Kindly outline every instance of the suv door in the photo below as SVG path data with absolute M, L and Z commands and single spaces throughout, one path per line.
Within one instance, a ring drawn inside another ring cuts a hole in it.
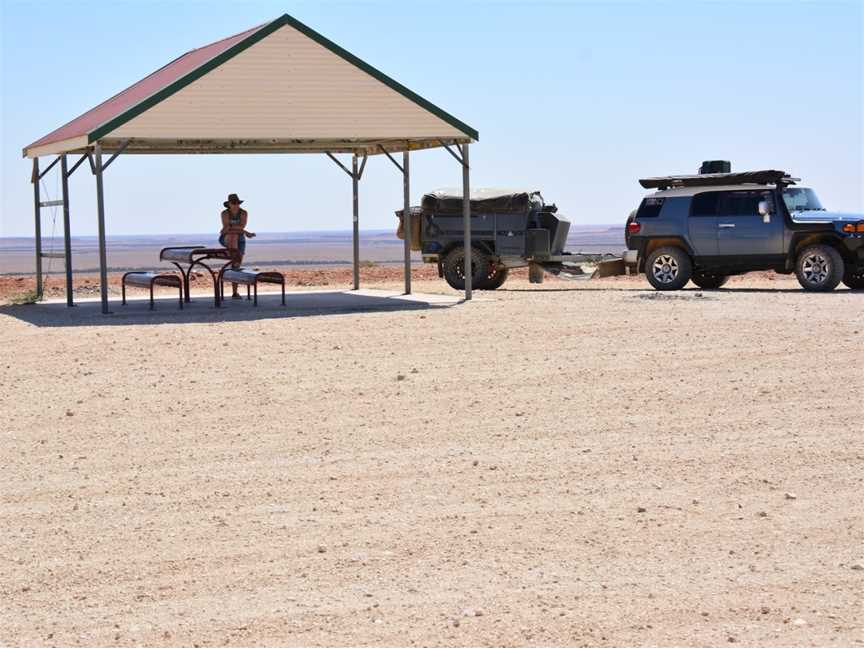
M 722 192 L 708 192 L 696 193 L 691 200 L 691 207 L 688 222 L 688 231 L 690 243 L 697 257 L 715 257 L 718 253 L 717 210 L 718 201 Z
M 777 213 L 772 190 L 724 191 L 718 203 L 717 215 L 718 253 L 722 256 L 775 256 L 784 254 L 784 223 L 782 215 Z M 761 200 L 767 200 L 772 207 L 772 212 L 767 218 L 759 214 L 758 205 Z

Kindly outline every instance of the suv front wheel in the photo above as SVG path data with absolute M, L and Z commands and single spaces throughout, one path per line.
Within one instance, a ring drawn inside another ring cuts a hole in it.
M 795 269 L 797 278 L 800 284 L 804 289 L 809 291 L 826 292 L 834 290 L 843 278 L 844 274 L 844 262 L 839 252 L 829 245 L 821 244 L 806 246 L 797 257 Z
M 647 257 L 645 265 L 645 272 L 650 284 L 657 290 L 678 290 L 684 287 L 692 277 L 692 263 L 690 257 L 683 249 L 669 246 L 656 249 Z

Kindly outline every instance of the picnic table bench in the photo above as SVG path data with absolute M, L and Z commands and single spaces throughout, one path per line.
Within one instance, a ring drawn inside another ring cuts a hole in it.
M 248 268 L 223 268 L 220 274 L 220 296 L 224 300 L 224 282 L 227 281 L 233 283 L 245 285 L 247 289 L 247 299 L 250 299 L 250 288 L 254 289 L 254 305 L 258 306 L 258 283 L 265 283 L 277 284 L 281 286 L 281 304 L 285 305 L 285 280 L 282 273 L 274 271 L 258 271 Z
M 158 285 L 178 287 L 179 291 L 179 305 L 181 309 L 183 308 L 184 294 L 184 283 L 181 277 L 174 273 L 167 273 L 145 272 L 138 271 L 136 272 L 128 272 L 123 275 L 121 283 L 122 293 L 122 304 L 126 306 L 126 289 L 127 285 L 150 289 L 150 310 L 154 310 L 154 286 Z
M 180 246 L 163 248 L 160 252 L 160 260 L 170 262 L 178 268 L 182 275 L 185 292 L 185 301 L 190 303 L 190 275 L 195 266 L 201 266 L 209 272 L 213 281 L 215 306 L 219 308 L 221 299 L 219 280 L 220 273 L 232 263 L 232 255 L 230 250 L 222 247 L 214 248 L 198 245 L 193 246 Z M 224 262 L 218 270 L 214 270 L 206 262 L 211 260 L 216 260 Z

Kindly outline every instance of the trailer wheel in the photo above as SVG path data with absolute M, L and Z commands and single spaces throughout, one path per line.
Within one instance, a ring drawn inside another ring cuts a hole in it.
M 459 246 L 448 253 L 443 262 L 444 278 L 451 288 L 461 291 L 465 289 L 465 278 L 464 274 L 465 258 L 465 247 Z M 475 248 L 471 248 L 472 287 L 480 289 L 481 284 L 488 275 L 488 270 L 490 263 L 488 256 Z
M 495 265 L 488 274 L 476 287 L 481 290 L 495 290 L 501 287 L 509 276 L 509 268 L 499 265 Z
M 728 282 L 729 276 L 711 273 L 707 273 L 695 272 L 691 278 L 692 282 L 699 287 L 706 290 L 719 289 Z

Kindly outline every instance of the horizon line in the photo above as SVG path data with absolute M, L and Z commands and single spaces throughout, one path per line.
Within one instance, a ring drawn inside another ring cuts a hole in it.
M 179 233 L 145 233 L 109 234 L 105 237 L 108 241 L 113 238 L 150 237 L 181 237 L 194 236 L 198 237 L 211 235 L 218 236 L 212 232 L 181 232 Z M 352 234 L 352 229 L 341 229 L 339 230 L 297 230 L 275 231 L 262 231 L 256 232 L 256 237 L 265 236 L 284 235 L 319 234 Z M 603 223 L 591 224 L 571 224 L 570 233 L 573 233 L 573 228 L 586 228 L 623 229 L 623 225 Z M 393 238 L 397 238 L 395 228 L 375 229 L 360 229 L 360 234 L 392 234 Z M 35 240 L 35 236 L 12 236 L 0 236 L 0 241 L 7 240 Z M 72 234 L 71 239 L 97 238 L 99 234 Z M 52 238 L 59 239 L 64 238 L 61 231 Z M 51 237 L 42 235 L 43 240 L 50 240 Z

